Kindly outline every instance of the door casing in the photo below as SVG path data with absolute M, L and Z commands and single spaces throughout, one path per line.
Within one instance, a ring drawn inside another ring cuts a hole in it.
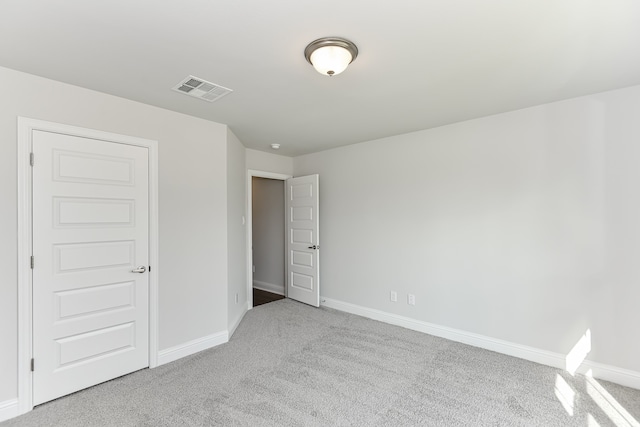
M 158 366 L 158 274 L 159 270 L 158 243 L 158 145 L 157 141 L 89 129 L 22 117 L 18 117 L 17 153 L 18 185 L 17 191 L 18 195 L 18 413 L 23 414 L 33 409 L 33 388 L 30 364 L 32 356 L 32 271 L 30 265 L 32 250 L 32 182 L 30 158 L 32 143 L 32 131 L 38 130 L 82 137 L 123 144 L 145 147 L 149 149 L 149 264 L 151 268 L 149 275 L 149 364 L 150 368 Z

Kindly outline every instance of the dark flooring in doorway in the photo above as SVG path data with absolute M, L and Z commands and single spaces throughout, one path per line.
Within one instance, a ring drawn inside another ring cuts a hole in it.
M 284 299 L 284 296 L 265 291 L 253 288 L 253 307 L 279 300 Z

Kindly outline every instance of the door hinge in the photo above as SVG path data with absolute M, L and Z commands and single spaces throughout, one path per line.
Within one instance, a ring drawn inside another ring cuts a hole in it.
M 148 266 L 148 272 L 152 271 L 151 270 L 151 266 Z
M 33 166 L 34 166 L 34 154 L 32 151 L 30 154 L 30 165 Z
M 31 372 L 34 372 L 34 367 L 35 365 L 34 360 L 32 357 L 30 364 Z
M 33 269 L 34 269 L 34 256 L 31 256 L 30 259 L 30 268 Z

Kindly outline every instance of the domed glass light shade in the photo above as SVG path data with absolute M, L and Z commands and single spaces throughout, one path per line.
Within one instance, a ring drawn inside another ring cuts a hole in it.
M 324 75 L 333 76 L 339 74 L 344 71 L 347 67 L 358 56 L 358 49 L 353 43 L 345 39 L 334 37 L 325 37 L 312 42 L 305 48 L 305 57 L 310 64 L 320 73 Z

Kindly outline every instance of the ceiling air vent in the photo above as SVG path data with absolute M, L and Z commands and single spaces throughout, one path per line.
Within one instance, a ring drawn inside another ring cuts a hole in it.
M 210 102 L 213 102 L 233 91 L 225 87 L 223 87 L 193 76 L 189 76 L 177 85 L 173 87 L 175 91 Z

